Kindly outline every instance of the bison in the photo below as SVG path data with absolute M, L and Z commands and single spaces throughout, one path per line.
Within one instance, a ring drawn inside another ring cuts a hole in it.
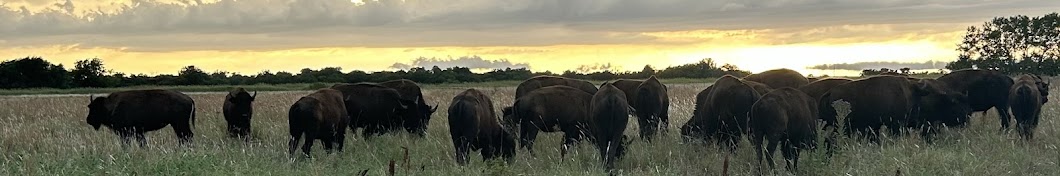
M 1048 93 L 1048 89 L 1041 89 L 1041 84 L 1048 88 L 1048 83 L 1043 84 L 1040 78 L 1036 76 L 1026 75 L 1019 75 L 1009 92 L 1009 104 L 1016 123 L 1017 130 L 1021 138 L 1029 140 L 1034 138 L 1034 131 L 1039 122 L 1042 106 L 1047 100 L 1044 95 L 1043 91 Z
M 799 150 L 812 149 L 816 147 L 817 127 L 817 109 L 816 101 L 806 94 L 794 88 L 785 87 L 770 92 L 764 95 L 752 105 L 748 123 L 751 137 L 750 139 L 756 151 L 760 167 L 763 160 L 763 147 L 764 141 L 769 143 L 766 149 L 765 158 L 770 168 L 775 170 L 773 159 L 774 152 L 779 144 L 787 164 L 787 170 L 796 171 L 799 157 Z
M 816 101 L 820 99 L 822 95 L 829 91 L 833 88 L 845 83 L 852 82 L 853 80 L 841 78 L 826 78 L 828 79 L 823 79 L 815 81 L 803 86 L 798 88 L 801 91 L 809 95 L 812 99 Z
M 315 140 L 320 139 L 327 153 L 331 153 L 333 148 L 337 146 L 337 150 L 341 152 L 343 148 L 344 144 L 346 129 L 350 119 L 345 107 L 345 99 L 341 91 L 325 88 L 317 91 L 301 98 L 294 103 L 290 108 L 288 117 L 290 130 L 290 137 L 288 154 L 293 157 L 300 140 L 304 134 L 305 140 L 302 149 L 305 156 L 310 156 L 310 151 Z
M 720 144 L 729 146 L 731 150 L 735 150 L 742 136 L 746 132 L 747 122 L 747 114 L 754 102 L 760 98 L 761 94 L 751 86 L 741 79 L 728 75 L 720 78 L 711 86 L 697 95 L 697 104 L 691 119 L 682 126 L 682 135 L 689 138 L 699 139 L 708 141 L 713 140 Z
M 772 88 L 781 88 L 785 87 L 798 88 L 809 83 L 808 79 L 800 73 L 796 71 L 788 69 L 777 69 L 773 70 L 769 70 L 761 73 L 749 75 L 743 79 L 761 83 L 765 84 Z
M 91 101 L 88 107 L 89 111 L 86 122 L 97 130 L 102 126 L 106 126 L 119 136 L 124 147 L 130 143 L 131 138 L 135 137 L 142 148 L 146 143 L 145 132 L 158 130 L 168 125 L 172 127 L 181 144 L 186 144 L 192 141 L 193 135 L 192 128 L 195 122 L 195 103 L 190 97 L 180 92 L 169 90 L 132 90 L 112 93 L 105 97 L 90 97 Z
M 819 105 L 819 117 L 826 122 L 825 127 L 837 127 L 836 110 L 833 105 L 834 101 L 842 100 L 849 103 L 851 112 L 845 117 L 843 130 L 845 134 L 850 135 L 855 131 L 867 136 L 872 143 L 879 143 L 879 131 L 882 126 L 887 126 L 892 135 L 900 135 L 902 129 L 910 126 L 917 127 L 957 120 L 961 116 L 967 115 L 967 103 L 962 93 L 956 93 L 931 79 L 920 80 L 897 76 L 875 76 L 840 85 L 832 89 L 820 98 Z M 929 134 L 930 128 L 924 128 L 923 135 Z M 830 148 L 833 141 L 829 140 Z
M 587 81 L 567 78 L 562 77 L 548 76 L 535 76 L 519 84 L 516 89 L 516 93 L 515 98 L 521 97 L 534 90 L 545 87 L 557 85 L 563 85 L 575 88 L 583 91 L 590 94 L 594 94 L 598 89 L 595 85 Z
M 592 96 L 592 100 L 590 104 L 590 115 L 589 126 L 593 142 L 595 143 L 606 169 L 611 170 L 614 166 L 614 162 L 624 154 L 625 149 L 624 132 L 626 128 L 631 109 L 626 99 L 625 93 L 609 83 L 604 83 L 598 92 Z
M 567 86 L 550 86 L 535 90 L 515 100 L 514 105 L 510 108 L 505 108 L 503 112 L 505 119 L 509 119 L 514 121 L 519 122 L 520 136 L 520 148 L 525 148 L 533 154 L 533 146 L 537 135 L 540 131 L 549 132 L 564 132 L 562 151 L 561 155 L 565 156 L 569 147 L 574 144 L 580 141 L 583 133 L 585 133 L 589 113 L 588 110 L 593 95 L 579 89 Z
M 638 118 L 638 122 L 641 132 L 640 134 L 641 138 L 650 139 L 660 128 L 664 134 L 668 130 L 669 124 L 668 112 L 669 108 L 669 100 L 667 87 L 660 82 L 655 76 L 651 76 L 641 84 L 638 86 L 636 98 L 632 98 L 635 103 L 633 107 Z
M 406 113 L 402 114 L 401 115 L 404 120 L 404 128 L 410 133 L 416 134 L 422 137 L 426 135 L 426 131 L 432 114 L 437 110 L 437 104 L 433 107 L 429 106 L 424 99 L 420 86 L 411 80 L 403 79 L 381 82 L 380 85 L 395 89 L 400 93 L 402 98 L 407 102 L 416 102 L 417 106 L 410 106 Z
M 227 123 L 228 135 L 231 137 L 236 137 L 245 139 L 249 136 L 251 125 L 251 120 L 253 112 L 253 102 L 256 98 L 257 91 L 252 95 L 243 88 L 236 88 L 228 93 L 223 104 L 223 114 Z
M 417 106 L 415 101 L 409 101 L 401 98 L 400 94 L 397 90 L 376 84 L 368 83 L 358 83 L 354 84 L 336 84 L 330 88 L 341 91 L 344 97 L 347 97 L 345 104 L 347 111 L 350 115 L 351 120 L 349 124 L 352 130 L 359 128 L 364 128 L 362 134 L 366 139 L 376 135 L 381 135 L 402 128 L 405 120 L 400 115 L 406 112 L 409 106 Z
M 1001 130 L 1005 130 L 1009 128 L 1010 115 L 1008 102 L 1009 91 L 1014 83 L 1011 78 L 997 71 L 966 69 L 964 70 L 957 70 L 937 78 L 937 80 L 942 82 L 955 91 L 968 95 L 968 102 L 971 108 L 975 112 L 985 112 L 992 108 L 996 108 L 1001 122 Z M 958 120 L 956 124 L 945 124 L 951 126 L 957 126 L 959 127 L 968 125 L 968 118 Z
M 515 140 L 513 135 L 509 129 L 503 127 L 500 122 L 494 111 L 493 104 L 490 98 L 481 92 L 475 89 L 469 89 L 454 97 L 450 105 L 448 112 L 448 117 L 450 132 L 455 149 L 457 163 L 465 166 L 468 162 L 468 152 L 476 150 L 480 150 L 483 160 L 487 160 L 498 157 L 503 157 L 509 161 L 511 161 L 515 154 Z

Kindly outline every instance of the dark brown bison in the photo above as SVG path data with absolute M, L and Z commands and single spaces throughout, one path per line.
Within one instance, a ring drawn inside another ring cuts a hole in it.
M 921 128 L 921 134 L 925 140 L 932 142 L 931 136 L 943 125 L 960 123 L 961 120 L 968 119 L 969 115 L 972 111 L 968 103 L 967 97 L 964 93 L 955 91 L 943 83 L 934 79 L 921 79 L 909 78 L 908 80 L 918 85 L 917 94 L 917 110 L 915 113 L 918 117 L 911 120 L 910 127 Z
M 808 84 L 798 88 L 801 91 L 808 95 L 816 101 L 820 99 L 820 97 L 833 88 L 845 83 L 852 82 L 853 80 L 841 78 L 828 78 L 812 82 Z
M 1043 96 L 1042 89 L 1040 89 L 1041 79 L 1035 76 L 1027 75 L 1021 75 L 1015 78 L 1016 80 L 1010 91 L 1009 104 L 1013 115 L 1017 124 L 1016 125 L 1019 135 L 1024 139 L 1033 139 L 1035 129 L 1038 125 L 1041 113 L 1041 108 L 1047 99 Z M 1049 85 L 1045 84 L 1046 88 Z M 1048 88 L 1043 91 L 1048 91 Z
M 518 98 L 534 90 L 545 87 L 557 85 L 563 85 L 575 88 L 583 91 L 590 94 L 594 94 L 598 89 L 595 85 L 587 81 L 567 78 L 562 77 L 548 76 L 535 76 L 519 84 L 516 89 L 516 93 L 515 98 Z
M 337 146 L 338 151 L 342 151 L 344 144 L 346 129 L 350 120 L 349 115 L 345 108 L 345 103 L 343 94 L 337 90 L 324 88 L 301 98 L 292 105 L 289 111 L 289 117 L 290 136 L 288 153 L 293 157 L 301 139 L 304 135 L 305 139 L 302 149 L 304 155 L 309 156 L 314 140 L 320 139 L 327 153 L 331 153 L 333 148 Z
M 131 90 L 112 93 L 105 97 L 90 98 L 92 102 L 88 105 L 89 111 L 86 122 L 97 130 L 102 126 L 106 126 L 118 135 L 121 139 L 123 146 L 128 146 L 131 138 L 135 137 L 142 148 L 146 143 L 145 132 L 158 130 L 170 124 L 182 144 L 191 142 L 193 135 L 192 128 L 195 122 L 195 103 L 190 97 L 180 92 L 168 90 Z
M 638 87 L 645 81 L 637 80 L 623 79 L 619 79 L 609 83 L 613 86 L 617 88 L 622 91 L 626 95 L 628 102 L 631 106 L 635 107 L 636 102 L 635 101 L 636 94 Z
M 437 104 L 433 107 L 429 106 L 424 99 L 420 86 L 411 80 L 403 79 L 395 80 L 379 83 L 380 85 L 395 89 L 400 93 L 402 98 L 407 102 L 416 102 L 417 106 L 410 106 L 406 113 L 402 114 L 404 121 L 404 126 L 407 131 L 414 134 L 417 134 L 422 137 L 426 135 L 426 131 L 432 114 L 437 110 Z
M 682 128 L 682 135 L 688 138 L 699 139 L 706 141 L 716 140 L 718 144 L 729 146 L 731 150 L 735 150 L 747 127 L 747 115 L 754 102 L 758 100 L 761 95 L 759 92 L 739 78 L 727 75 L 720 78 L 711 86 L 697 95 L 697 104 L 692 117 Z
M 248 139 L 250 132 L 251 124 L 251 120 L 253 112 L 253 102 L 256 97 L 256 92 L 252 95 L 243 88 L 236 88 L 228 93 L 223 104 L 223 114 L 227 123 L 227 127 L 229 136 Z
M 625 97 L 625 93 L 609 83 L 604 83 L 598 92 L 592 96 L 592 101 L 590 105 L 590 115 L 589 126 L 593 142 L 595 143 L 606 169 L 611 170 L 614 166 L 614 162 L 624 154 L 625 149 L 624 132 L 628 123 L 631 109 Z
M 525 95 L 534 90 L 545 87 L 560 85 L 571 87 L 584 91 L 590 95 L 594 94 L 599 89 L 594 85 L 588 81 L 552 76 L 535 76 L 519 84 L 516 89 L 515 100 Z M 519 122 L 513 119 L 508 119 L 506 115 L 502 122 L 509 128 L 517 128 Z M 511 109 L 511 107 L 506 107 L 503 109 Z
M 954 71 L 938 78 L 937 80 L 943 82 L 951 89 L 968 95 L 968 102 L 973 111 L 978 112 L 985 112 L 991 108 L 995 108 L 998 112 L 1001 123 L 1001 129 L 1004 130 L 1009 128 L 1010 115 L 1008 102 L 1009 90 L 1014 83 L 1011 78 L 997 71 L 983 70 L 975 70 L 967 69 Z M 955 124 L 945 124 L 949 126 L 966 126 L 968 119 L 961 119 Z
M 400 115 L 406 112 L 409 106 L 417 106 L 415 101 L 407 101 L 401 98 L 400 94 L 397 90 L 376 84 L 368 83 L 358 83 L 354 84 L 336 84 L 330 88 L 341 91 L 345 97 L 347 97 L 345 104 L 347 111 L 350 114 L 351 120 L 349 124 L 352 130 L 359 128 L 365 128 L 361 135 L 368 138 L 375 135 L 379 135 L 398 130 L 404 126 L 405 119 Z
M 850 104 L 850 113 L 845 117 L 843 130 L 845 134 L 850 135 L 856 132 L 866 136 L 874 143 L 879 143 L 879 131 L 882 126 L 887 126 L 891 134 L 896 136 L 901 134 L 901 130 L 909 126 L 919 127 L 950 121 L 956 121 L 957 117 L 967 115 L 967 103 L 960 93 L 956 93 L 942 86 L 933 80 L 920 80 L 897 76 L 876 76 L 854 81 L 835 87 L 820 98 L 819 109 L 820 118 L 826 122 L 826 127 L 837 127 L 836 110 L 833 105 L 834 101 L 842 100 Z M 923 131 L 925 135 L 930 133 Z
M 742 80 L 743 82 L 749 86 L 751 86 L 754 90 L 760 94 L 765 94 L 773 90 L 773 88 L 765 84 L 753 81 L 746 80 Z
M 564 132 L 561 154 L 565 156 L 569 147 L 574 144 L 580 141 L 582 136 L 585 132 L 589 113 L 588 110 L 593 95 L 579 89 L 567 86 L 550 86 L 535 90 L 515 100 L 514 105 L 510 108 L 505 108 L 503 113 L 506 119 L 510 119 L 519 123 L 520 133 L 520 147 L 525 148 L 533 154 L 533 147 L 537 134 L 542 131 L 547 132 Z
M 457 163 L 461 165 L 466 165 L 469 159 L 468 152 L 476 150 L 480 150 L 483 160 L 487 160 L 498 157 L 503 157 L 510 162 L 515 154 L 515 141 L 514 136 L 510 131 L 501 125 L 497 115 L 495 114 L 493 104 L 489 97 L 475 89 L 469 89 L 455 96 L 450 105 L 448 112 L 449 127 L 455 150 Z
M 761 171 L 761 164 L 763 160 L 763 147 L 764 141 L 769 143 L 766 149 L 765 158 L 770 168 L 775 170 L 773 159 L 773 155 L 778 144 L 781 148 L 782 154 L 787 162 L 787 169 L 793 172 L 797 171 L 797 165 L 799 157 L 799 150 L 812 149 L 816 147 L 817 113 L 816 101 L 804 93 L 794 88 L 784 87 L 764 95 L 752 106 L 749 116 L 750 139 L 755 148 Z
M 660 129 L 664 132 L 668 130 L 669 122 L 668 118 L 669 100 L 667 88 L 655 76 L 651 76 L 637 87 L 636 96 L 633 100 L 633 106 L 637 115 L 641 138 L 650 140 Z
M 785 87 L 798 88 L 809 83 L 808 79 L 800 73 L 796 71 L 788 69 L 777 69 L 773 70 L 769 70 L 761 73 L 749 75 L 743 79 L 761 83 L 765 84 L 772 88 L 781 88 Z

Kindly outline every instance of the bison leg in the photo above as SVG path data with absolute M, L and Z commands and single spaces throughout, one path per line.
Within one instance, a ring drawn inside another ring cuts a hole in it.
M 572 131 L 565 131 L 564 134 L 564 140 L 562 145 L 561 146 L 561 157 L 565 157 L 565 156 L 569 151 L 576 144 L 580 141 L 580 133 L 576 130 Z
M 314 133 L 309 132 L 305 133 L 304 132 L 305 140 L 303 143 L 302 150 L 304 155 L 308 157 L 311 157 L 311 154 L 310 156 L 312 146 L 315 141 L 315 136 L 318 136 Z
M 344 147 L 345 139 L 345 128 L 342 128 L 336 135 L 334 142 L 337 147 L 338 152 L 342 152 Z
M 669 123 L 668 112 L 668 108 L 663 108 L 660 113 L 659 118 L 661 122 L 660 129 L 662 135 L 666 135 L 669 128 Z
M 640 116 L 638 119 L 638 123 L 640 128 L 640 137 L 650 142 L 652 138 L 652 137 L 656 132 L 659 125 L 658 126 L 658 121 L 657 116 L 653 116 L 649 114 L 645 114 L 647 115 Z
M 180 141 L 181 144 L 183 145 L 187 144 L 191 142 L 193 137 L 193 133 L 191 129 L 189 124 L 186 122 L 184 123 L 173 123 L 172 126 L 176 135 Z
M 520 126 L 520 148 L 526 148 L 531 155 L 533 155 L 533 146 L 536 139 L 537 134 L 539 133 L 539 129 L 528 121 L 524 121 Z
M 294 157 L 294 153 L 295 153 L 299 144 L 299 141 L 302 135 L 301 132 L 300 132 L 296 134 L 293 131 L 292 133 L 288 144 L 289 148 L 288 152 L 289 156 Z
M 786 140 L 784 141 L 782 145 L 782 155 L 784 156 L 786 163 L 786 167 L 790 172 L 795 173 L 797 170 L 797 165 L 799 158 L 799 152 L 797 147 L 793 142 Z
M 752 134 L 751 142 L 753 147 L 754 147 L 758 163 L 758 168 L 757 170 L 759 175 L 763 174 L 762 173 L 764 154 L 763 148 L 764 134 Z
M 127 149 L 131 142 L 132 134 L 132 132 L 130 132 L 122 130 L 117 130 L 114 132 L 116 132 L 120 139 L 122 148 L 125 149 Z
M 1010 119 L 1012 119 L 1011 115 L 1010 114 L 1010 109 L 1006 106 L 1004 107 L 1000 106 L 996 106 L 995 109 L 999 115 L 999 119 L 1001 123 L 1001 126 L 1000 131 L 1007 131 L 1010 127 Z
M 768 143 L 765 156 L 767 163 L 772 171 L 774 172 L 774 175 L 776 175 L 776 171 L 774 159 L 774 155 L 779 143 L 782 141 L 774 139 L 773 138 L 772 136 L 768 141 Z
M 145 147 L 147 142 L 145 137 L 144 132 L 137 132 L 133 134 L 136 138 L 141 148 Z
M 454 136 L 453 143 L 454 143 L 455 153 L 455 158 L 456 162 L 460 165 L 465 165 L 468 163 L 469 157 L 470 140 L 469 142 L 467 137 L 459 136 Z M 480 152 L 482 152 L 485 160 L 485 153 L 488 152 L 484 150 Z

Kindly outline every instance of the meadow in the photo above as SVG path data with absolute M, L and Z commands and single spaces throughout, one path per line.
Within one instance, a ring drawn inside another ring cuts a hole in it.
M 255 107 L 251 142 L 247 144 L 240 140 L 228 138 L 224 133 L 225 123 L 221 111 L 224 92 L 193 93 L 198 108 L 194 142 L 191 146 L 179 146 L 171 128 L 148 133 L 148 147 L 142 148 L 133 146 L 123 149 L 116 135 L 105 129 L 94 131 L 84 120 L 87 114 L 88 95 L 32 96 L 0 96 L 0 175 L 354 175 L 366 170 L 368 175 L 387 175 L 390 163 L 394 162 L 396 175 L 605 175 L 595 148 L 585 141 L 579 144 L 571 155 L 560 157 L 560 133 L 541 133 L 536 144 L 536 157 L 520 149 L 514 162 L 481 161 L 476 152 L 469 166 L 456 166 L 453 157 L 453 147 L 448 131 L 446 110 L 452 97 L 468 88 L 478 89 L 489 95 L 499 108 L 512 104 L 514 91 L 513 83 L 472 85 L 425 86 L 425 98 L 429 104 L 439 106 L 430 123 L 427 136 L 422 138 L 403 132 L 376 137 L 366 141 L 358 135 L 348 135 L 345 151 L 328 155 L 316 144 L 312 158 L 291 159 L 287 153 L 288 128 L 286 116 L 289 105 L 310 91 L 278 91 L 260 92 Z M 934 143 L 926 143 L 917 136 L 886 137 L 880 146 L 860 140 L 841 138 L 839 151 L 831 158 L 825 156 L 824 149 L 804 152 L 797 175 L 944 175 L 1054 175 L 1060 172 L 1060 140 L 1059 105 L 1054 101 L 1045 105 L 1035 141 L 1021 141 L 1015 132 L 999 132 L 997 114 L 992 110 L 985 114 L 975 114 L 971 125 L 965 128 L 944 130 Z M 652 143 L 637 140 L 631 144 L 627 155 L 616 164 L 616 175 L 721 175 L 724 169 L 732 175 L 756 175 L 757 162 L 750 144 L 745 139 L 735 154 L 730 154 L 714 145 L 681 142 L 678 128 L 691 116 L 695 95 L 714 80 L 689 80 L 683 83 L 669 83 L 671 125 L 668 133 Z M 625 134 L 634 136 L 638 128 L 632 119 Z M 778 172 L 789 175 L 783 168 L 783 163 L 777 160 Z M 1054 92 L 1049 99 L 1060 100 Z

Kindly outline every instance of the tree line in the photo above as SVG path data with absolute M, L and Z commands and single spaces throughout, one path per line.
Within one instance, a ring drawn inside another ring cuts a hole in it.
M 281 71 L 276 72 L 264 71 L 254 75 L 246 75 L 224 71 L 206 72 L 192 65 L 184 67 L 176 74 L 164 74 L 151 76 L 143 74 L 128 74 L 107 70 L 102 60 L 95 58 L 77 61 L 72 69 L 68 70 L 61 64 L 53 64 L 40 57 L 27 57 L 0 63 L 0 88 L 5 89 L 34 88 L 76 88 L 89 87 L 93 88 L 138 86 L 145 85 L 243 85 L 266 84 L 361 82 L 380 82 L 397 79 L 407 79 L 426 84 L 483 82 L 496 81 L 521 81 L 534 76 L 547 75 L 593 80 L 632 79 L 644 79 L 652 75 L 656 75 L 661 78 L 704 78 L 719 77 L 727 74 L 742 76 L 750 73 L 728 64 L 719 67 L 712 59 L 705 59 L 700 62 L 671 67 L 657 71 L 650 66 L 645 66 L 643 70 L 638 72 L 623 72 L 601 71 L 586 73 L 567 71 L 558 74 L 547 71 L 543 72 L 533 72 L 526 68 L 514 68 L 497 69 L 483 73 L 474 73 L 467 67 L 440 68 L 436 66 L 431 68 L 416 67 L 405 70 L 368 72 L 359 70 L 345 72 L 339 67 L 330 67 L 319 69 L 303 69 L 296 73 Z
M 968 27 L 962 41 L 958 46 L 959 55 L 957 60 L 948 64 L 946 68 L 951 70 L 971 68 L 994 70 L 1009 74 L 1037 74 L 1054 76 L 1060 74 L 1060 14 L 1054 12 L 1043 16 L 1033 17 L 1021 15 L 1006 17 L 998 17 L 981 25 Z

